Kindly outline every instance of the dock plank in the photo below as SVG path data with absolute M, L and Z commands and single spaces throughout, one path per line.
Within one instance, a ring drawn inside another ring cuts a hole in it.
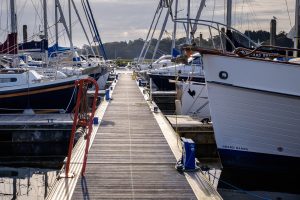
M 87 168 L 85 177 L 81 177 L 77 183 L 72 199 L 197 199 L 192 189 L 186 179 L 184 175 L 177 172 L 174 167 L 176 160 L 167 142 L 142 95 L 134 81 L 132 81 L 130 75 L 122 74 L 118 83 L 114 91 L 113 99 L 108 107 L 89 153 Z

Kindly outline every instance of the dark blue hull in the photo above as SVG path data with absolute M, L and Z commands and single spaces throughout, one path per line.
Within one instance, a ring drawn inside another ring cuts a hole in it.
M 71 112 L 74 107 L 76 102 L 76 98 L 77 94 L 74 90 L 75 84 L 74 86 L 75 80 L 71 80 L 58 83 L 50 83 L 46 85 L 35 87 L 12 90 L 6 91 L 0 91 L 0 113 L 21 113 L 25 109 L 32 109 L 38 112 L 58 112 L 64 110 L 67 112 Z
M 300 169 L 300 157 L 293 157 L 277 155 L 258 153 L 241 151 L 221 149 L 218 149 L 222 164 L 224 169 L 238 169 L 253 170 L 270 172 L 271 171 L 278 172 L 287 173 L 291 170 L 295 169 Z
M 176 80 L 177 76 L 169 76 L 159 75 L 149 74 L 150 78 L 152 78 L 152 80 L 156 86 L 157 86 L 158 90 L 163 91 L 170 91 L 175 90 L 175 83 L 173 82 L 170 83 L 169 80 Z M 193 77 L 189 80 L 196 82 L 200 82 L 204 83 L 205 81 L 204 77 Z M 182 81 L 183 80 L 185 81 L 189 78 L 185 76 L 179 76 L 178 79 L 178 81 Z

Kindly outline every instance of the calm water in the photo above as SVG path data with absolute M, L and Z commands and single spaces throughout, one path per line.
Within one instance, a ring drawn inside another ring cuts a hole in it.
M 221 170 L 223 171 L 215 169 L 204 172 L 210 180 L 218 190 L 218 191 L 225 200 L 255 200 L 262 199 L 269 200 L 267 199 L 278 200 L 300 200 L 300 188 L 299 186 L 300 174 L 297 169 L 291 169 L 290 173 L 283 174 L 275 173 L 239 170 L 238 169 L 232 170 L 225 169 Z
M 44 200 L 49 191 L 51 187 L 55 180 L 56 176 L 59 171 L 51 169 L 27 168 L 16 168 L 0 167 L 0 200 L 10 200 L 14 199 L 23 200 Z

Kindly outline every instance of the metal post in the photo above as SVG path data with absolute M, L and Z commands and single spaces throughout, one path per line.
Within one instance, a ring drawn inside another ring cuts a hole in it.
M 152 83 L 152 78 L 150 78 L 150 98 L 149 96 L 150 100 L 151 104 L 152 102 L 152 87 L 153 81 Z
M 227 0 L 227 22 L 226 22 L 228 30 L 231 26 L 232 24 L 231 18 L 232 20 L 232 0 Z
M 270 45 L 275 46 L 276 44 L 276 19 L 272 19 L 270 23 Z
M 231 18 L 232 20 L 232 0 L 227 0 L 227 28 L 226 33 L 227 37 L 231 40 L 233 39 L 231 28 L 232 23 Z M 234 49 L 233 48 L 230 43 L 226 40 L 225 40 L 226 51 L 230 52 Z
M 27 29 L 27 25 L 23 25 L 23 41 L 24 43 L 28 41 L 28 36 Z

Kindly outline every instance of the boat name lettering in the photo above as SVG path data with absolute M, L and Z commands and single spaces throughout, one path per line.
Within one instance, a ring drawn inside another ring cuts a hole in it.
M 223 145 L 222 147 L 226 149 L 239 150 L 248 151 L 248 148 L 235 146 L 227 145 Z

